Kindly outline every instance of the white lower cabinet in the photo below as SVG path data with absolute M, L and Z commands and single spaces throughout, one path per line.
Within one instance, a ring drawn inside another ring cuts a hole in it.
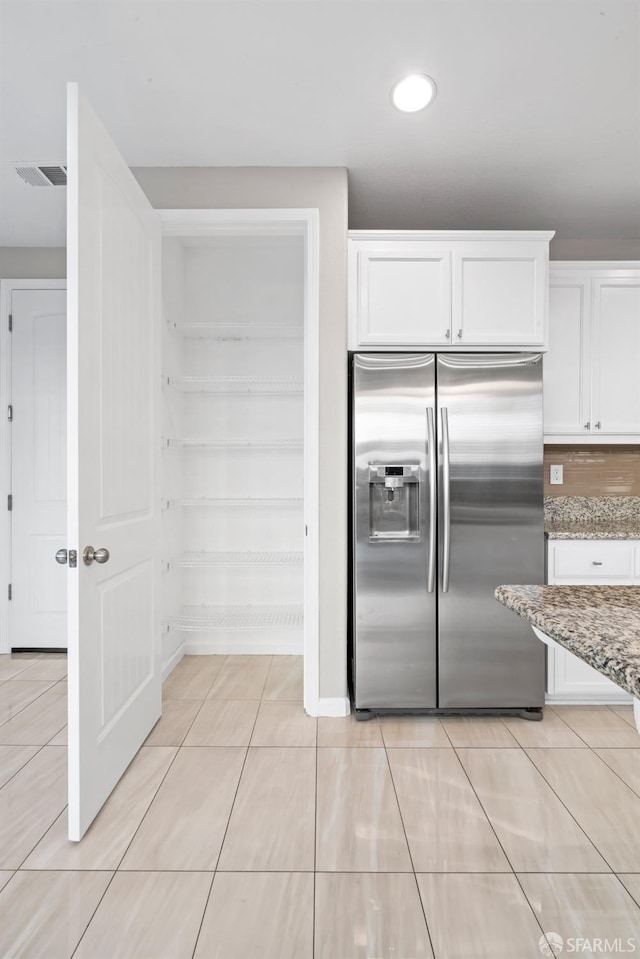
M 548 567 L 547 582 L 552 585 L 640 585 L 640 542 L 624 540 L 613 541 L 573 540 L 569 541 L 549 541 L 547 552 Z M 601 703 L 630 702 L 632 697 L 607 678 L 565 649 L 558 646 L 548 646 L 547 651 L 547 703 Z

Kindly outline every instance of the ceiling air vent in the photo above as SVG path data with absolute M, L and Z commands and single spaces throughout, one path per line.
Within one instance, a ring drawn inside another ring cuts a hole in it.
M 33 186 L 66 186 L 67 182 L 67 167 L 58 164 L 38 165 L 25 163 L 16 165 L 16 171 L 21 178 L 27 183 Z

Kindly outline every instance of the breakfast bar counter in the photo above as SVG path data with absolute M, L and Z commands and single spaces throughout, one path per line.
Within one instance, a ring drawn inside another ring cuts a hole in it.
M 640 586 L 554 586 L 504 585 L 497 588 L 495 594 L 497 601 L 529 622 L 541 641 L 552 640 L 604 675 L 633 696 L 636 725 L 640 728 Z

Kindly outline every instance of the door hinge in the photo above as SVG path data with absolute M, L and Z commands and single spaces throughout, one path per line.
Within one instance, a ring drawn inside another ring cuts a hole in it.
M 7 500 L 7 507 L 8 511 L 12 511 L 13 507 L 13 498 L 12 494 L 9 494 Z
M 13 319 L 11 314 L 9 314 L 8 317 L 8 328 L 9 332 L 12 332 L 13 328 Z
M 7 410 L 7 418 L 9 422 L 13 422 L 13 406 L 9 403 Z
M 9 584 L 8 587 L 8 600 L 11 601 L 12 599 L 12 584 Z

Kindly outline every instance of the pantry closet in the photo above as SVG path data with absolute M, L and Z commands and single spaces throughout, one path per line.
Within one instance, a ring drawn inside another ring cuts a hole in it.
M 302 654 L 304 590 L 305 390 L 306 239 L 298 224 L 226 225 L 189 236 L 164 213 L 162 260 L 163 331 L 162 336 L 162 544 L 163 662 L 170 663 L 182 653 Z

